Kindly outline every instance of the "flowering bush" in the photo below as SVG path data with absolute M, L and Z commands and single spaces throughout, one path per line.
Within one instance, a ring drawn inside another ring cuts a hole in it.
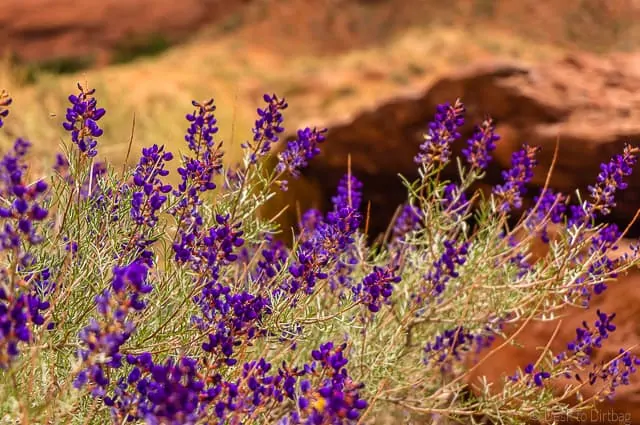
M 144 148 L 136 168 L 121 172 L 96 161 L 104 112 L 92 91 L 79 85 L 79 93 L 72 95 L 63 128 L 71 141 L 54 160 L 49 177 L 34 180 L 27 165 L 29 142 L 19 138 L 0 162 L 0 251 L 0 418 L 8 423 L 266 424 L 329 424 L 394 423 L 409 415 L 423 416 L 423 422 L 444 416 L 468 423 L 482 417 L 498 422 L 520 423 L 551 414 L 574 414 L 613 394 L 617 386 L 626 384 L 640 361 L 622 346 L 619 357 L 605 364 L 593 364 L 589 356 L 615 329 L 615 312 L 598 312 L 562 353 L 541 352 L 539 361 L 504 377 L 501 393 L 468 393 L 465 379 L 479 351 L 488 346 L 511 322 L 548 319 L 565 305 L 586 305 L 606 288 L 606 283 L 638 263 L 637 252 L 611 259 L 621 234 L 616 226 L 594 224 L 615 206 L 614 193 L 625 188 L 638 151 L 630 146 L 603 166 L 586 199 L 570 205 L 568 196 L 544 189 L 516 226 L 511 226 L 536 163 L 537 149 L 524 145 L 489 197 L 471 193 L 472 184 L 482 178 L 498 138 L 490 119 L 480 124 L 458 159 L 459 181 L 443 181 L 441 171 L 450 161 L 464 121 L 463 103 L 440 105 L 416 157 L 421 179 L 406 183 L 409 198 L 381 243 L 369 244 L 363 230 L 361 183 L 347 169 L 328 212 L 309 210 L 301 216 L 296 236 L 289 244 L 277 239 L 277 220 L 260 215 L 262 205 L 279 192 L 321 151 L 325 129 L 300 129 L 295 140 L 280 148 L 285 100 L 266 94 L 240 166 L 225 167 L 222 142 L 218 140 L 214 101 L 196 102 L 187 116 L 185 153 L 176 156 L 159 144 Z M 549 244 L 549 254 L 538 262 L 529 261 L 531 244 L 537 237 Z M 582 383 L 555 394 L 551 379 L 578 375 Z M 586 386 L 595 387 L 594 395 L 573 406 L 568 400 Z M 0 97 L 0 123 L 11 118 L 7 93 Z M 167 175 L 176 161 L 178 184 L 172 185 Z M 557 237 L 549 238 L 548 225 L 560 225 Z

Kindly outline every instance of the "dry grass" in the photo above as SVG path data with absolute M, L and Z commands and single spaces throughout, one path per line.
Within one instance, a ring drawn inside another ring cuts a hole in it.
M 221 139 L 225 140 L 229 160 L 237 160 L 240 142 L 249 137 L 256 107 L 260 105 L 262 92 L 275 92 L 288 98 L 290 107 L 286 115 L 285 124 L 290 131 L 303 124 L 311 124 L 348 116 L 361 109 L 371 107 L 383 99 L 419 89 L 430 83 L 437 75 L 480 58 L 497 57 L 517 57 L 526 61 L 536 61 L 559 55 L 559 51 L 551 47 L 486 32 L 465 32 L 458 29 L 433 28 L 409 31 L 385 45 L 331 57 L 291 57 L 253 48 L 249 44 L 230 37 L 214 40 L 202 40 L 173 49 L 158 57 L 66 76 L 40 75 L 33 85 L 20 84 L 20 70 L 6 65 L 0 67 L 0 87 L 7 88 L 14 99 L 13 111 L 8 120 L 4 134 L 0 132 L 0 143 L 5 145 L 15 136 L 23 136 L 35 142 L 35 151 L 43 160 L 57 150 L 64 135 L 60 125 L 64 118 L 68 95 L 78 80 L 97 88 L 100 104 L 109 111 L 102 122 L 105 130 L 100 146 L 100 156 L 119 164 L 124 160 L 134 114 L 136 118 L 134 152 L 143 146 L 155 143 L 165 144 L 172 150 L 183 150 L 184 114 L 190 111 L 190 99 L 216 98 Z

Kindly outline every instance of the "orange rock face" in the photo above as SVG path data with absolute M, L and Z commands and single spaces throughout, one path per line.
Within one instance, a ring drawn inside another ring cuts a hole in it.
M 349 121 L 324 123 L 329 129 L 325 150 L 311 165 L 307 173 L 310 178 L 323 184 L 328 195 L 333 191 L 350 155 L 354 174 L 365 181 L 365 197 L 372 200 L 372 213 L 386 224 L 399 202 L 403 201 L 404 191 L 395 174 L 416 177 L 416 167 L 413 162 L 428 122 L 432 119 L 437 104 L 461 98 L 467 108 L 463 138 L 453 148 L 458 153 L 472 133 L 473 127 L 488 115 L 494 118 L 501 138 L 484 182 L 491 184 L 501 183 L 501 170 L 509 167 L 511 154 L 525 143 L 542 147 L 529 194 L 534 196 L 544 184 L 557 141 L 559 145 L 558 159 L 550 183 L 551 188 L 573 195 L 578 188 L 585 195 L 589 184 L 594 183 L 601 163 L 622 152 L 625 143 L 640 144 L 640 54 L 631 54 L 597 58 L 587 55 L 572 55 L 559 61 L 533 66 L 509 62 L 494 62 L 475 65 L 453 74 L 444 76 L 423 92 L 411 97 L 397 98 L 361 113 Z M 640 179 L 631 178 L 628 189 L 619 195 L 619 205 L 610 218 L 623 226 L 631 220 L 640 205 Z M 449 176 L 455 178 L 458 171 L 452 166 Z
M 163 0 L 109 0 L 97 1 L 75 0 L 3 0 L 0 4 L 0 53 L 10 52 L 23 61 L 43 61 L 62 58 L 79 58 L 92 57 L 99 62 L 107 62 L 115 49 L 128 43 L 148 41 L 150 37 L 160 36 L 170 42 L 183 40 L 193 34 L 202 26 L 225 17 L 244 1 L 204 0 L 184 0 L 179 2 Z
M 480 355 L 480 365 L 472 370 L 468 382 L 472 389 L 478 390 L 481 377 L 486 377 L 488 382 L 493 383 L 492 392 L 499 391 L 504 377 L 513 375 L 518 368 L 524 369 L 526 365 L 537 361 L 543 348 L 548 344 L 551 351 L 556 354 L 565 350 L 568 343 L 576 338 L 576 329 L 582 326 L 584 320 L 591 326 L 597 317 L 597 309 L 609 314 L 615 312 L 616 316 L 613 321 L 617 328 L 603 343 L 602 348 L 595 350 L 592 356 L 592 362 L 610 361 L 618 356 L 620 348 L 628 349 L 636 355 L 640 355 L 640 327 L 637 322 L 640 315 L 640 270 L 634 270 L 614 282 L 608 284 L 608 289 L 593 298 L 588 309 L 572 308 L 565 308 L 556 320 L 543 322 L 531 322 L 520 331 L 515 338 L 517 345 L 507 344 L 500 348 L 505 339 L 498 339 L 485 352 L 486 360 Z M 595 410 L 582 413 L 580 419 L 570 422 L 581 423 L 615 424 L 619 423 L 632 424 L 640 424 L 640 375 L 637 373 L 631 377 L 629 386 L 618 387 L 614 400 L 600 403 Z M 550 383 L 560 395 L 569 381 L 563 379 Z M 629 241 L 622 241 L 616 256 L 630 251 Z M 534 248 L 534 256 L 539 257 L 546 254 L 546 250 L 542 244 Z M 586 385 L 581 391 L 586 399 L 594 394 L 593 387 Z M 515 325 L 507 334 L 511 336 L 519 325 Z M 571 380 L 571 384 L 577 384 L 577 380 Z M 488 354 L 493 350 L 498 348 L 494 353 Z M 553 337 L 557 327 L 558 333 Z

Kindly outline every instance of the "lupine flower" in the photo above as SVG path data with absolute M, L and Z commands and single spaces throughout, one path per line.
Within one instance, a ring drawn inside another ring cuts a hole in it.
M 393 224 L 391 241 L 398 242 L 403 241 L 407 234 L 420 228 L 423 218 L 423 213 L 418 207 L 407 203 L 403 205 L 399 215 Z
M 502 172 L 502 176 L 504 180 L 504 184 L 496 186 L 493 190 L 498 199 L 498 210 L 504 212 L 509 212 L 512 208 L 519 209 L 522 205 L 522 197 L 526 191 L 525 185 L 533 178 L 533 169 L 537 164 L 535 157 L 540 148 L 536 147 L 531 147 L 527 145 L 523 145 L 523 149 L 515 152 L 512 154 L 511 168 Z
M 279 240 L 276 240 L 270 235 L 265 236 L 266 246 L 261 252 L 261 259 L 257 263 L 257 271 L 258 279 L 272 279 L 280 272 L 286 263 L 289 256 L 289 250 L 283 242 Z
M 252 142 L 248 141 L 242 144 L 243 148 L 249 151 L 248 159 L 250 164 L 255 164 L 259 158 L 270 152 L 271 144 L 276 142 L 280 139 L 278 135 L 285 130 L 281 125 L 283 121 L 282 110 L 286 109 L 288 106 L 284 99 L 279 99 L 275 94 L 271 95 L 265 94 L 263 98 L 267 105 L 264 109 L 257 108 L 258 117 L 252 130 L 254 136 Z
M 182 357 L 178 362 L 170 358 L 163 364 L 153 363 L 150 353 L 144 353 L 138 356 L 128 355 L 126 362 L 134 366 L 128 376 L 117 383 L 113 396 L 105 397 L 105 405 L 112 407 L 112 413 L 115 423 L 124 423 L 136 420 L 143 420 L 147 423 L 154 424 L 197 424 L 203 413 L 206 405 L 200 401 L 205 386 L 204 378 L 198 370 L 198 364 L 196 360 L 188 357 Z
M 480 170 L 484 170 L 488 165 L 491 159 L 491 153 L 496 147 L 496 142 L 501 138 L 495 134 L 495 128 L 491 119 L 486 119 L 480 126 L 476 126 L 473 134 L 467 143 L 468 147 L 462 150 L 462 151 L 471 167 Z
M 39 243 L 41 239 L 32 223 L 45 220 L 49 212 L 42 206 L 42 199 L 48 188 L 46 182 L 40 180 L 30 185 L 24 181 L 26 168 L 23 158 L 31 144 L 23 139 L 18 139 L 14 145 L 13 152 L 6 155 L 0 162 L 0 195 L 10 204 L 0 207 L 0 218 L 5 219 L 4 224 L 0 232 L 0 246 L 4 249 L 19 249 L 23 237 L 32 244 Z
M 450 370 L 453 362 L 459 362 L 463 360 L 463 356 L 471 351 L 475 346 L 475 352 L 478 353 L 484 348 L 489 347 L 495 338 L 495 333 L 488 327 L 481 332 L 473 333 L 461 326 L 458 326 L 454 328 L 446 330 L 442 333 L 436 336 L 433 342 L 428 342 L 423 349 L 425 364 L 439 364 L 442 372 Z
M 203 330 L 209 330 L 208 341 L 202 344 L 202 349 L 207 352 L 218 354 L 220 360 L 231 366 L 237 362 L 233 358 L 234 348 L 245 342 L 249 341 L 259 334 L 257 324 L 264 314 L 268 312 L 268 300 L 259 295 L 253 295 L 247 292 L 233 293 L 229 287 L 218 283 L 214 285 L 210 284 L 203 289 L 202 294 L 195 299 L 196 303 L 201 307 L 202 316 L 193 317 L 194 323 Z
M 158 218 L 156 214 L 167 200 L 167 196 L 165 194 L 171 191 L 171 185 L 162 183 L 161 177 L 168 176 L 169 171 L 165 169 L 165 163 L 171 160 L 174 156 L 169 152 L 164 152 L 164 146 L 153 145 L 152 147 L 143 149 L 139 163 L 135 170 L 133 178 L 134 185 L 141 190 L 133 192 L 131 204 L 131 216 L 136 223 L 141 225 L 145 224 L 152 227 L 157 223 Z
M 34 223 L 41 222 L 48 216 L 48 210 L 42 205 L 49 186 L 41 180 L 29 185 L 25 180 L 26 168 L 24 158 L 31 144 L 23 139 L 17 139 L 11 152 L 6 154 L 0 162 L 0 196 L 7 203 L 0 208 L 0 249 L 13 257 L 18 272 L 34 265 L 35 260 L 29 252 L 24 250 L 25 246 L 42 243 L 42 237 L 37 232 Z M 3 268 L 0 272 L 0 368 L 6 369 L 14 358 L 18 357 L 20 343 L 30 343 L 33 339 L 33 328 L 41 325 L 46 321 L 41 313 L 49 308 L 49 302 L 43 298 L 47 295 L 19 276 Z
M 600 372 L 594 372 L 590 373 L 590 382 L 594 383 L 598 378 L 603 381 L 609 381 L 609 387 L 604 390 L 604 396 L 610 400 L 614 397 L 616 389 L 621 385 L 630 385 L 629 377 L 637 371 L 637 368 L 640 364 L 640 358 L 621 348 L 619 352 L 619 357 L 611 361 L 608 365 L 604 366 Z
M 203 220 L 199 210 L 202 201 L 199 195 L 215 189 L 214 177 L 222 171 L 222 162 L 223 152 L 221 151 L 222 143 L 214 144 L 213 136 L 217 131 L 216 120 L 213 114 L 215 107 L 212 99 L 204 103 L 192 102 L 196 109 L 193 113 L 185 116 L 190 123 L 185 139 L 189 144 L 190 149 L 196 157 L 182 156 L 182 166 L 177 169 L 182 181 L 172 193 L 180 200 L 169 212 L 178 220 L 178 238 L 180 242 L 173 244 L 177 259 L 185 255 L 183 247 L 188 244 L 194 245 L 200 237 Z
M 229 223 L 230 215 L 224 215 L 216 214 L 216 220 L 217 225 L 211 228 L 206 232 L 199 232 L 181 233 L 179 238 L 173 245 L 176 260 L 180 263 L 188 263 L 193 270 L 207 275 L 216 277 L 220 266 L 236 261 L 237 255 L 234 250 L 244 245 L 243 232 L 240 228 L 242 223 Z
M 566 203 L 567 197 L 561 193 L 555 193 L 550 189 L 546 189 L 541 191 L 540 195 L 535 196 L 533 200 L 534 204 L 538 204 L 538 208 L 529 210 L 525 222 L 525 226 L 529 231 L 533 231 L 539 226 L 538 232 L 543 242 L 549 243 L 549 239 L 547 222 L 558 224 L 563 222 L 567 208 Z
M 333 210 L 337 211 L 342 208 L 349 207 L 355 210 L 360 210 L 362 202 L 362 193 L 363 183 L 357 179 L 353 174 L 345 174 L 341 179 L 338 185 L 336 194 L 331 199 L 333 206 Z
M 276 171 L 279 173 L 287 172 L 294 177 L 299 177 L 301 170 L 307 166 L 309 161 L 320 154 L 319 144 L 325 141 L 325 137 L 326 129 L 315 129 L 306 128 L 302 130 L 298 130 L 297 137 L 295 140 L 288 142 L 287 147 L 281 152 L 278 155 L 279 162 L 276 166 Z
M 628 185 L 623 178 L 630 176 L 634 166 L 637 161 L 637 155 L 640 149 L 626 145 L 622 155 L 617 155 L 607 164 L 600 164 L 601 171 L 594 186 L 589 186 L 589 190 L 591 197 L 591 201 L 586 203 L 586 214 L 591 217 L 598 213 L 604 215 L 608 215 L 615 206 L 615 191 L 627 189 Z
M 360 216 L 358 212 L 347 206 L 337 211 L 330 212 L 327 216 L 326 221 L 320 224 L 313 235 L 301 243 L 296 250 L 297 261 L 289 267 L 290 278 L 284 282 L 283 288 L 292 294 L 296 293 L 299 289 L 304 287 L 307 293 L 311 293 L 318 281 L 330 277 L 325 267 L 337 260 L 340 253 L 345 252 L 350 244 L 354 243 L 353 235 L 359 226 Z
M 610 362 L 603 361 L 599 364 L 592 364 L 591 357 L 594 349 L 601 347 L 604 340 L 608 338 L 610 333 L 616 331 L 616 327 L 612 322 L 616 313 L 607 314 L 597 310 L 597 318 L 592 329 L 585 321 L 581 327 L 576 329 L 576 339 L 567 344 L 567 350 L 554 357 L 553 365 L 563 365 L 565 369 L 564 375 L 568 378 L 572 378 L 572 372 L 577 380 L 584 382 L 584 379 L 580 372 L 587 366 L 592 365 L 591 370 L 588 375 L 588 384 L 595 385 L 599 380 L 609 384 L 603 391 L 605 397 L 611 398 L 619 385 L 629 385 L 629 375 L 636 372 L 636 366 L 640 365 L 640 358 L 622 349 L 620 351 L 620 357 Z
M 460 137 L 459 129 L 464 123 L 464 116 L 465 110 L 464 105 L 458 99 L 453 106 L 448 103 L 442 104 L 437 106 L 437 111 L 433 121 L 429 125 L 428 131 L 424 136 L 425 141 L 420 146 L 420 152 L 415 158 L 416 163 L 422 165 L 428 165 L 436 163 L 444 164 L 448 162 L 451 154 L 451 144 Z
M 105 114 L 105 109 L 97 107 L 97 101 L 93 96 L 96 89 L 86 89 L 78 83 L 79 94 L 69 96 L 69 100 L 72 106 L 67 109 L 66 120 L 63 124 L 64 129 L 71 133 L 73 143 L 77 145 L 81 153 L 89 157 L 94 157 L 97 153 L 97 138 L 103 134 L 103 130 L 99 127 L 97 123 Z
M 347 209 L 358 211 L 361 207 L 362 201 L 362 190 L 363 184 L 353 175 L 348 173 L 343 176 L 338 185 L 336 194 L 331 199 L 333 206 L 333 210 L 328 213 L 324 222 L 327 223 L 333 220 L 340 210 Z M 343 289 L 352 287 L 353 281 L 351 275 L 356 266 L 359 262 L 358 254 L 355 246 L 349 241 L 348 246 L 342 253 L 336 257 L 337 261 L 330 273 L 329 280 L 330 289 L 340 296 L 344 296 Z M 316 231 L 320 229 L 322 227 L 317 227 Z M 358 224 L 353 223 L 357 227 Z
M 3 89 L 0 93 L 0 128 L 2 128 L 4 124 L 4 119 L 8 116 L 9 112 L 9 107 L 12 102 L 12 100 L 8 93 Z
M 83 344 L 83 348 L 79 350 L 78 355 L 82 362 L 83 368 L 75 377 L 74 384 L 75 388 L 81 388 L 89 383 L 93 396 L 103 396 L 109 381 L 106 372 L 106 368 L 120 368 L 122 364 L 122 354 L 119 349 L 130 337 L 134 331 L 136 326 L 130 315 L 145 308 L 146 303 L 141 297 L 151 291 L 152 287 L 147 281 L 148 267 L 140 262 L 133 262 L 126 267 L 114 267 L 111 287 L 95 297 L 95 302 L 100 319 L 90 319 L 89 325 L 79 333 L 79 337 Z
M 324 224 L 324 216 L 322 212 L 314 208 L 308 210 L 303 213 L 299 225 L 299 240 L 303 241 L 311 237 L 316 234 L 317 229 Z
M 19 347 L 20 343 L 30 343 L 33 339 L 33 335 L 32 331 L 33 327 L 42 325 L 45 320 L 41 313 L 49 308 L 49 302 L 43 301 L 39 295 L 35 293 L 20 293 L 12 296 L 7 290 L 0 285 L 0 369 L 6 369 L 10 365 L 11 361 L 19 355 Z M 3 272 L 3 283 L 7 282 L 6 272 Z
M 186 115 L 186 118 L 191 124 L 185 136 L 185 140 L 188 144 L 190 150 L 196 154 L 196 158 L 201 159 L 206 152 L 214 146 L 214 135 L 218 132 L 217 121 L 214 115 L 216 109 L 213 98 L 201 103 L 196 101 L 192 101 L 192 105 L 196 108 L 194 112 Z
M 357 210 L 362 198 L 360 191 L 362 184 L 353 176 L 345 175 L 341 180 L 337 193 L 332 199 L 333 205 L 333 210 L 328 212 L 325 218 L 318 210 L 309 210 L 303 215 L 300 227 L 299 245 L 296 251 L 297 260 L 289 266 L 290 277 L 281 285 L 282 289 L 294 294 L 302 287 L 307 293 L 311 293 L 319 280 L 323 280 L 333 275 L 335 279 L 330 283 L 334 289 L 338 286 L 338 281 L 348 275 L 352 265 L 349 259 L 352 245 L 355 241 L 353 236 L 360 224 L 361 216 Z M 331 272 L 326 269 L 329 265 L 338 262 Z M 340 264 L 342 254 L 346 255 L 348 261 Z M 349 286 L 345 279 L 344 284 Z
M 395 274 L 397 267 L 388 266 L 384 268 L 375 266 L 373 272 L 366 276 L 358 287 L 354 287 L 354 293 L 359 301 L 366 305 L 369 311 L 374 313 L 380 310 L 381 304 L 387 301 L 391 296 L 393 292 L 393 284 L 397 284 L 401 281 L 401 277 Z
M 431 297 L 438 297 L 443 293 L 446 287 L 447 282 L 452 278 L 457 278 L 459 275 L 456 266 L 460 266 L 464 264 L 470 243 L 466 241 L 458 244 L 454 241 L 444 241 L 445 250 L 439 259 L 434 262 L 431 270 L 426 274 L 425 278 L 428 285 L 428 290 Z
M 313 376 L 325 376 L 321 384 L 314 387 L 310 381 L 306 379 L 301 381 L 300 385 L 301 393 L 297 402 L 300 413 L 294 411 L 281 422 L 281 424 L 355 424 L 359 418 L 362 411 L 367 408 L 368 404 L 359 394 L 364 385 L 353 382 L 345 367 L 348 361 L 343 354 L 346 344 L 336 347 L 330 342 L 321 345 L 319 349 L 312 351 L 313 363 L 305 367 L 306 372 Z
M 604 280 L 605 277 L 612 278 L 617 277 L 617 273 L 613 271 L 620 260 L 612 260 L 608 254 L 618 248 L 615 244 L 617 243 L 621 234 L 616 224 L 610 224 L 602 227 L 591 238 L 591 242 L 588 249 L 587 255 L 593 258 L 589 265 L 587 272 L 575 279 L 574 286 L 570 294 L 576 293 L 582 299 L 582 303 L 585 307 L 588 306 L 591 299 L 592 293 L 598 295 L 606 290 L 607 286 Z M 576 260 L 579 261 L 580 257 Z
M 299 376 L 303 375 L 306 370 L 291 369 L 284 366 L 275 373 L 270 373 L 273 366 L 262 358 L 242 364 L 240 378 L 234 381 L 226 381 L 222 375 L 203 365 L 198 359 L 189 357 L 169 358 L 163 363 L 155 363 L 149 353 L 144 353 L 137 356 L 127 355 L 127 362 L 134 367 L 126 378 L 119 381 L 112 396 L 105 397 L 105 404 L 112 407 L 112 413 L 115 421 L 119 423 L 143 420 L 147 423 L 176 425 L 208 423 L 240 423 L 260 411 L 266 411 L 295 397 L 295 387 Z
M 597 310 L 598 318 L 595 323 L 595 329 L 592 329 L 584 320 L 582 328 L 576 328 L 576 339 L 570 342 L 567 346 L 567 352 L 560 353 L 555 359 L 556 363 L 571 356 L 581 365 L 585 365 L 591 362 L 590 357 L 594 348 L 600 348 L 604 340 L 608 338 L 609 333 L 616 330 L 616 326 L 612 323 L 615 313 L 607 314 Z
M 551 374 L 547 371 L 540 370 L 536 372 L 534 364 L 530 363 L 525 367 L 523 375 L 519 372 L 508 378 L 514 382 L 524 382 L 528 386 L 532 386 L 541 387 L 544 385 L 544 381 L 551 378 Z
M 441 201 L 442 208 L 446 211 L 447 215 L 451 216 L 453 220 L 458 220 L 464 216 L 470 208 L 470 204 L 464 191 L 461 191 L 460 187 L 455 183 L 449 183 L 444 188 L 444 192 Z

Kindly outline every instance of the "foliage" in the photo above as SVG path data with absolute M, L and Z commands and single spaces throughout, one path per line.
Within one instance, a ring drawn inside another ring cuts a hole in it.
M 421 179 L 407 183 L 408 200 L 382 243 L 371 245 L 363 231 L 361 183 L 348 169 L 333 199 L 333 210 L 304 212 L 295 238 L 288 245 L 277 239 L 277 220 L 260 215 L 261 207 L 318 155 L 325 140 L 325 129 L 302 128 L 295 139 L 282 146 L 284 99 L 268 94 L 255 122 L 252 140 L 243 143 L 244 161 L 236 167 L 225 167 L 213 100 L 193 103 L 185 138 L 188 153 L 174 155 L 157 144 L 144 149 L 135 168 L 121 171 L 95 160 L 102 132 L 99 121 L 105 114 L 91 90 L 78 85 L 79 92 L 72 96 L 63 127 L 71 141 L 56 158 L 49 177 L 34 180 L 28 171 L 28 142 L 20 138 L 0 162 L 0 251 L 0 418 L 8 423 L 117 423 L 142 422 L 151 424 L 232 423 L 326 424 L 375 422 L 385 411 L 397 416 L 411 414 L 433 419 L 444 416 L 468 423 L 484 419 L 517 424 L 550 415 L 574 415 L 627 383 L 639 360 L 622 347 L 619 357 L 605 364 L 592 364 L 589 356 L 615 329 L 613 312 L 599 312 L 593 325 L 584 325 L 563 353 L 542 352 L 539 361 L 504 378 L 502 392 L 468 393 L 466 377 L 478 354 L 513 322 L 548 319 L 566 304 L 588 305 L 590 299 L 606 290 L 606 283 L 638 263 L 636 252 L 611 259 L 621 234 L 614 225 L 594 225 L 596 218 L 608 215 L 636 160 L 637 149 L 629 147 L 603 167 L 586 200 L 570 205 L 568 197 L 545 189 L 514 228 L 508 225 L 518 211 L 539 151 L 527 145 L 513 155 L 512 168 L 503 172 L 504 182 L 488 197 L 470 193 L 472 184 L 483 177 L 498 139 L 490 119 L 479 125 L 457 163 L 461 180 L 454 182 L 441 178 L 464 120 L 464 104 L 441 104 L 416 157 Z M 549 244 L 549 255 L 537 262 L 528 261 L 531 242 L 539 237 Z M 553 393 L 552 379 L 580 375 L 584 384 L 567 387 L 564 394 Z M 573 406 L 567 401 L 586 386 L 593 386 L 595 395 Z M 9 118 L 10 97 L 0 96 L 0 126 Z M 168 184 L 169 165 L 178 160 L 179 185 Z M 558 237 L 549 238 L 548 226 L 558 226 Z

